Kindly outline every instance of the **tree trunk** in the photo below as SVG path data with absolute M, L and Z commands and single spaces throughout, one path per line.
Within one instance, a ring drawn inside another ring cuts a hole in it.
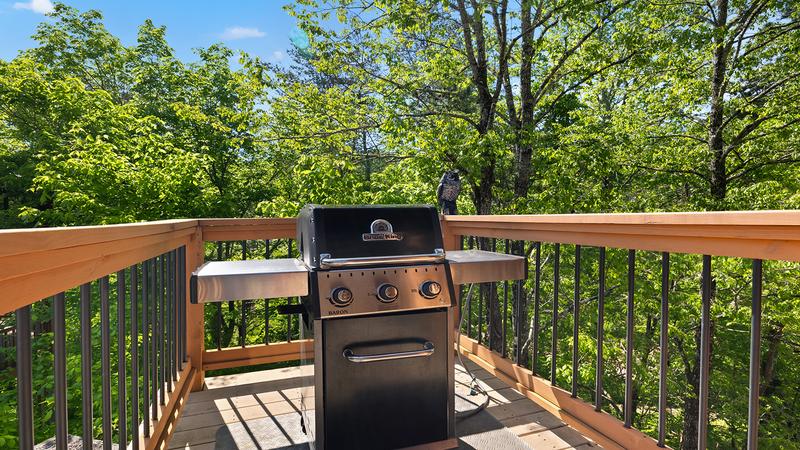
M 523 198 L 527 196 L 531 181 L 531 165 L 533 149 L 527 134 L 532 126 L 533 119 L 534 99 L 532 89 L 533 32 L 531 14 L 531 2 L 524 2 L 521 14 L 521 24 L 523 28 L 520 68 L 520 98 L 521 102 L 520 119 L 514 123 L 519 127 L 515 132 L 516 139 L 515 152 L 515 165 L 516 171 L 514 193 L 516 198 Z M 505 95 L 514 95 L 511 91 Z
M 683 400 L 683 421 L 681 441 L 681 450 L 696 450 L 698 444 L 697 440 L 698 436 L 699 398 L 700 337 L 700 327 L 698 326 L 695 332 L 695 337 L 696 347 L 690 364 L 687 356 L 681 345 L 679 348 L 682 354 L 685 366 L 684 369 L 686 380 L 690 387 L 690 393 Z
M 762 381 L 760 387 L 760 395 L 764 396 L 768 396 L 772 395 L 776 386 L 775 370 L 779 348 L 783 338 L 783 334 L 784 324 L 778 323 L 773 326 L 771 326 L 765 337 L 768 343 L 767 352 L 762 363 Z
M 728 12 L 728 0 L 717 0 L 716 7 L 716 20 L 713 39 L 714 43 L 711 78 L 710 110 L 709 115 L 709 132 L 708 141 L 710 157 L 709 167 L 710 175 L 710 191 L 712 199 L 720 206 L 725 198 L 727 190 L 727 182 L 725 144 L 723 133 L 724 129 L 725 97 L 727 83 L 726 79 L 727 63 L 729 49 L 726 44 L 725 40 Z

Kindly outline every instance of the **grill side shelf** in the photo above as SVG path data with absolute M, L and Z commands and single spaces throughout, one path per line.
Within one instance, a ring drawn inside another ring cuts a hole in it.
M 308 277 L 309 270 L 301 260 L 294 258 L 282 258 L 280 259 L 233 261 L 219 261 L 207 262 L 196 270 L 192 276 L 192 302 L 197 303 L 204 303 L 234 300 L 245 300 L 305 296 L 309 294 Z
M 446 252 L 446 258 L 450 267 L 454 285 L 512 280 L 526 279 L 526 269 L 527 265 L 523 256 L 512 255 L 480 250 L 452 250 Z

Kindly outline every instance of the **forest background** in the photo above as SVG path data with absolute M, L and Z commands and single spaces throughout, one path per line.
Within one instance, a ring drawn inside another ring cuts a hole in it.
M 288 50 L 293 63 L 279 66 L 217 44 L 198 49 L 191 63 L 178 58 L 168 43 L 166 28 L 148 20 L 141 24 L 136 44 L 127 47 L 104 27 L 102 14 L 58 4 L 36 31 L 33 47 L 0 64 L 0 228 L 103 224 L 187 217 L 289 217 L 305 204 L 435 203 L 436 186 L 444 170 L 458 170 L 463 184 L 459 213 L 500 214 L 789 209 L 800 207 L 800 9 L 794 0 L 643 1 L 639 0 L 377 0 L 302 0 L 286 5 L 303 32 Z M 800 439 L 800 318 L 794 266 L 774 264 L 766 290 L 762 393 L 762 441 L 767 447 L 790 448 Z M 741 448 L 746 430 L 746 361 L 749 324 L 748 264 L 721 259 L 715 281 L 711 443 L 720 448 Z M 669 445 L 694 449 L 697 387 L 698 261 L 689 258 L 676 264 L 673 286 L 679 304 L 672 318 Z M 657 330 L 656 272 L 642 273 L 641 320 L 637 319 L 637 413 L 633 425 L 653 435 L 655 429 Z M 15 380 L 5 372 L 0 403 L 0 446 L 15 445 Z M 621 375 L 608 382 L 609 413 L 619 415 L 622 395 Z M 619 349 L 607 356 L 612 373 L 623 374 L 624 352 Z M 37 417 L 37 438 L 52 436 L 47 416 Z M 610 258 L 610 271 L 624 274 L 625 255 Z M 609 310 L 609 323 L 624 324 L 624 307 Z M 587 316 L 585 343 L 591 353 L 592 319 Z M 615 330 L 609 340 L 623 340 L 624 330 Z M 0 319 L 0 328 L 14 327 L 9 317 Z M 585 380 L 593 379 L 592 364 L 586 364 Z M 624 305 L 624 289 L 614 293 Z M 644 266 L 656 259 L 642 254 Z M 553 248 L 544 247 L 546 261 Z

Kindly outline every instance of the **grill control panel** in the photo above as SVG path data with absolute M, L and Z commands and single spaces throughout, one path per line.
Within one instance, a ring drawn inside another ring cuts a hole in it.
M 441 264 L 426 265 L 336 270 L 316 273 L 320 295 L 320 313 L 322 318 L 328 318 L 397 311 L 436 308 L 451 306 L 452 301 L 447 287 L 446 268 Z

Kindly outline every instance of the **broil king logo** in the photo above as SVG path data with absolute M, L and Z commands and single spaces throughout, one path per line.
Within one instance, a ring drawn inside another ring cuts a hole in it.
M 391 223 L 384 219 L 375 219 L 370 226 L 370 233 L 362 233 L 362 241 L 377 241 L 396 240 L 398 241 L 403 239 L 403 234 L 394 232 Z

